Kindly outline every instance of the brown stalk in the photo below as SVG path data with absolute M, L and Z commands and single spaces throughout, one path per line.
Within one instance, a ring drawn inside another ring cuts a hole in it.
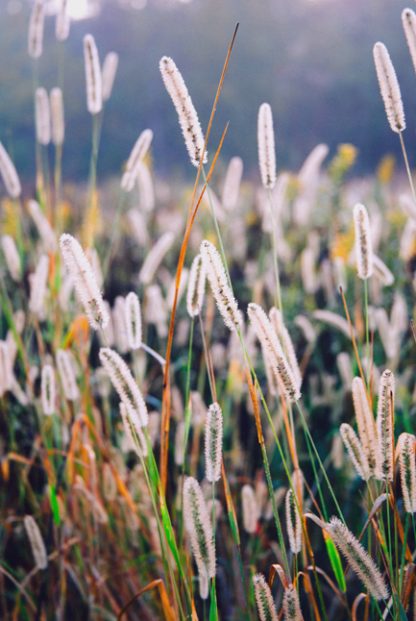
M 166 492 L 170 419 L 170 363 L 172 350 L 174 329 L 179 290 L 179 286 L 185 258 L 190 232 L 207 185 L 211 177 L 223 143 L 228 126 L 228 123 L 221 137 L 220 143 L 216 152 L 201 193 L 194 209 L 192 210 L 202 169 L 204 157 L 217 107 L 218 102 L 224 81 L 239 25 L 237 23 L 230 43 L 227 52 L 220 79 L 213 104 L 205 137 L 205 141 L 199 164 L 192 195 L 191 206 L 189 211 L 186 229 L 179 256 L 176 273 L 174 298 L 170 320 L 168 338 L 165 358 L 166 362 L 164 370 L 162 406 L 161 435 L 160 472 L 162 491 Z

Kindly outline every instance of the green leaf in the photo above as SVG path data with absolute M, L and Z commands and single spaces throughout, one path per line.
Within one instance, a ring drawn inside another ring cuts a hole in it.
M 209 621 L 218 621 L 218 614 L 217 605 L 216 592 L 215 579 L 212 579 L 211 584 L 210 602 Z
M 49 486 L 49 494 L 50 504 L 53 516 L 54 523 L 58 526 L 60 525 L 61 521 L 59 508 L 59 504 L 57 498 L 56 491 L 54 486 Z
M 343 570 L 342 561 L 333 541 L 329 536 L 325 536 L 325 542 L 331 566 L 340 589 L 344 594 L 346 591 L 346 585 L 345 578 Z

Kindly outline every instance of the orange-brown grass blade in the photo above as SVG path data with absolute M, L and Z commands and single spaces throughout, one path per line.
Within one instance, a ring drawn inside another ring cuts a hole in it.
M 175 617 L 171 606 L 169 600 L 163 580 L 159 578 L 154 580 L 147 585 L 138 592 L 134 596 L 120 611 L 117 616 L 117 621 L 120 621 L 131 605 L 140 597 L 145 593 L 157 587 L 160 597 L 165 621 L 175 621 Z M 195 621 L 198 619 L 195 615 Z
M 205 137 L 204 149 L 199 163 L 198 170 L 193 190 L 192 197 L 184 239 L 182 244 L 176 272 L 175 291 L 170 320 L 168 338 L 165 358 L 166 362 L 164 372 L 162 408 L 161 433 L 160 471 L 162 490 L 166 491 L 170 419 L 170 363 L 173 340 L 174 328 L 178 298 L 180 281 L 186 253 L 190 232 L 198 209 L 208 182 L 212 175 L 219 154 L 221 150 L 228 124 L 222 135 L 220 143 L 208 173 L 207 179 L 203 187 L 201 194 L 193 211 L 192 209 L 195 199 L 207 144 L 210 135 L 219 97 L 221 92 L 238 29 L 238 23 L 237 25 L 228 48 L 219 83 L 217 89 Z

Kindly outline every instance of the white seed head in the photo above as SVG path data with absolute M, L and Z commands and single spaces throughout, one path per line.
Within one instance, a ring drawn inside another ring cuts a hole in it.
M 142 160 L 137 164 L 136 176 L 140 200 L 139 205 L 139 209 L 147 213 L 153 212 L 155 205 L 155 195 L 152 177 L 149 169 Z
M 83 42 L 84 46 L 84 59 L 86 84 L 87 110 L 93 115 L 100 113 L 102 109 L 102 80 L 99 56 L 94 38 L 91 34 L 87 34 L 84 38 Z
M 290 547 L 292 553 L 297 554 L 301 552 L 302 534 L 302 527 L 298 509 L 296 503 L 296 499 L 291 488 L 286 493 L 285 507 L 286 513 L 286 524 Z
M 353 570 L 368 590 L 368 591 L 376 600 L 387 599 L 389 593 L 382 575 L 372 559 L 368 554 L 360 543 L 343 523 L 337 517 L 332 517 L 330 521 L 325 527 L 333 540 L 336 546 L 343 555 Z
M 9 271 L 10 275 L 15 282 L 19 282 L 21 277 L 21 263 L 19 254 L 15 243 L 13 238 L 9 235 L 3 235 L 1 238 L 1 243 L 3 252 L 7 267 Z
M 56 392 L 55 373 L 53 367 L 49 364 L 47 364 L 42 367 L 41 380 L 41 400 L 43 413 L 48 416 L 53 414 L 56 410 L 55 404 L 56 402 Z
M 55 234 L 47 218 L 41 209 L 39 203 L 34 200 L 28 200 L 28 210 L 35 224 L 44 245 L 45 250 L 48 252 L 55 252 L 57 246 Z
M 399 436 L 397 445 L 401 483 L 404 505 L 406 513 L 416 513 L 416 472 L 415 453 L 416 439 L 414 435 L 409 433 L 403 433 Z
M 281 391 L 290 402 L 297 401 L 301 395 L 300 391 L 291 367 L 283 351 L 281 344 L 271 323 L 263 309 L 258 304 L 250 303 L 248 307 L 248 313 L 250 321 L 256 335 L 262 346 L 264 356 L 270 366 L 277 381 Z
M 359 436 L 362 447 L 370 468 L 370 472 L 373 472 L 376 461 L 376 428 L 374 416 L 370 408 L 363 380 L 359 377 L 355 377 L 352 382 L 352 393 L 353 403 L 358 429 Z
M 402 19 L 402 23 L 411 58 L 415 70 L 416 72 L 416 14 L 409 7 L 403 10 L 401 15 Z
M 113 88 L 118 66 L 119 60 L 118 54 L 114 52 L 109 52 L 105 57 L 103 62 L 102 73 L 102 97 L 104 102 L 110 99 Z
M 242 514 L 244 530 L 251 535 L 256 532 L 258 521 L 260 517 L 260 511 L 254 489 L 249 485 L 247 484 L 242 487 L 241 492 Z
M 360 441 L 352 428 L 349 424 L 343 423 L 340 427 L 340 434 L 345 447 L 347 450 L 354 467 L 359 476 L 366 481 L 370 478 L 371 472 L 367 457 Z
M 3 396 L 4 393 L 12 389 L 14 383 L 13 368 L 12 358 L 11 358 L 9 345 L 8 345 L 7 341 L 0 341 L 0 396 Z
M 147 445 L 142 426 L 140 423 L 136 414 L 122 402 L 120 402 L 119 407 L 125 435 L 129 442 L 130 448 L 135 451 L 139 458 L 147 457 L 148 452 Z
M 394 375 L 390 370 L 386 369 L 382 374 L 379 385 L 377 415 L 377 444 L 376 479 L 393 481 L 394 457 L 394 427 L 393 423 L 394 411 L 394 393 L 395 389 L 394 382 Z
M 59 9 L 56 16 L 55 29 L 55 36 L 58 41 L 64 41 L 68 38 L 70 29 L 70 17 L 68 11 L 68 0 L 61 0 Z
M 101 362 L 121 400 L 126 407 L 128 416 L 134 420 L 136 426 L 146 426 L 148 422 L 148 414 L 146 405 L 140 390 L 124 360 L 113 350 L 109 348 L 100 348 L 99 357 Z
M 283 607 L 284 621 L 303 621 L 303 617 L 300 606 L 299 597 L 296 589 L 293 585 L 289 585 L 288 587 L 284 589 L 283 600 Z
M 174 234 L 170 230 L 161 236 L 147 255 L 139 274 L 139 281 L 145 285 L 150 284 L 157 270 L 165 257 L 165 256 L 172 246 L 175 238 Z
M 52 130 L 52 140 L 55 146 L 60 146 L 63 144 L 65 136 L 65 129 L 64 110 L 62 90 L 56 87 L 51 90 L 50 95 L 51 128 Z
M 105 328 L 109 320 L 109 316 L 96 280 L 93 269 L 79 243 L 75 238 L 68 234 L 63 234 L 60 238 L 60 247 L 62 256 L 66 267 L 69 273 L 73 278 L 78 298 L 84 308 L 90 324 L 93 329 Z
M 191 162 L 194 166 L 198 167 L 204 150 L 204 137 L 196 111 L 182 76 L 175 63 L 171 58 L 165 56 L 160 59 L 159 67 L 164 84 L 171 98 L 177 113 L 180 125 Z M 207 154 L 205 151 L 204 156 L 203 163 L 207 163 Z
M 233 157 L 230 161 L 227 170 L 224 183 L 222 195 L 222 206 L 228 211 L 232 211 L 236 206 L 238 201 L 243 170 L 243 160 L 239 157 Z
M 32 276 L 30 283 L 30 291 L 29 308 L 31 312 L 39 318 L 42 318 L 44 314 L 44 307 L 47 290 L 47 286 L 49 270 L 49 259 L 47 255 L 42 255 L 39 260 L 35 272 Z
M 48 565 L 48 560 L 45 545 L 40 531 L 33 517 L 27 514 L 24 518 L 24 524 L 27 536 L 29 540 L 36 567 L 41 570 L 45 569 Z
M 276 166 L 275 143 L 273 124 L 273 118 L 271 108 L 268 103 L 264 103 L 259 107 L 258 118 L 258 149 L 259 165 L 263 187 L 267 189 L 273 189 L 276 181 Z
M 31 58 L 36 59 L 42 55 L 43 47 L 43 36 L 45 12 L 44 0 L 35 0 L 32 10 L 30 18 L 28 34 L 28 53 Z
M 317 310 L 312 313 L 314 318 L 331 326 L 334 327 L 343 333 L 347 338 L 351 339 L 351 331 L 348 323 L 346 319 L 335 313 L 331 311 L 323 310 Z
M 45 88 L 41 87 L 36 89 L 35 98 L 35 115 L 36 135 L 38 143 L 44 146 L 48 145 L 51 139 L 51 123 L 49 101 L 48 93 Z
M 200 248 L 200 252 L 208 280 L 219 311 L 227 327 L 233 332 L 240 328 L 242 321 L 241 314 L 238 308 L 237 302 L 229 285 L 225 270 L 220 256 L 214 245 L 205 239 L 201 244 Z
M 205 424 L 205 469 L 206 479 L 210 482 L 217 482 L 221 477 L 222 448 L 223 434 L 223 418 L 222 411 L 218 403 L 214 403 L 209 406 Z
M 382 98 L 383 100 L 388 121 L 392 130 L 397 133 L 402 132 L 406 127 L 405 117 L 400 89 L 395 70 L 390 58 L 389 52 L 383 43 L 377 42 L 374 46 L 373 53 L 376 71 Z
M 357 265 L 358 275 L 361 279 L 366 280 L 373 274 L 373 258 L 372 241 L 370 225 L 367 209 L 361 204 L 355 204 L 353 213 L 354 217 L 355 239 L 355 249 Z
M 383 261 L 377 256 L 373 254 L 373 269 L 374 275 L 379 281 L 383 286 L 390 286 L 394 284 L 395 279 L 393 274 Z
M 187 312 L 191 318 L 198 316 L 201 311 L 203 304 L 205 292 L 206 278 L 206 273 L 201 254 L 198 254 L 193 260 L 188 281 L 187 298 Z
M 279 339 L 294 376 L 299 390 L 300 390 L 302 382 L 302 377 L 295 350 L 291 337 L 284 323 L 281 311 L 274 307 L 269 311 L 269 317 Z
M 191 542 L 192 550 L 200 574 L 202 570 L 206 572 L 207 576 L 211 578 L 215 577 L 216 569 L 216 560 L 215 545 L 211 522 L 202 492 L 197 480 L 192 477 L 187 477 L 184 484 L 183 493 L 183 499 L 185 526 Z
M 278 617 L 273 598 L 270 588 L 263 575 L 259 573 L 252 577 L 257 608 L 257 610 L 261 621 L 278 621 Z
M 19 178 L 15 167 L 12 161 L 4 147 L 0 141 L 0 173 L 2 177 L 5 187 L 8 193 L 11 198 L 18 198 L 21 194 L 21 186 Z
M 75 363 L 69 350 L 58 349 L 56 355 L 56 363 L 62 388 L 66 399 L 70 401 L 76 401 L 79 396 L 79 392 L 77 384 L 75 367 Z
M 125 302 L 125 316 L 128 344 L 130 349 L 134 350 L 139 349 L 142 343 L 142 324 L 140 304 L 138 296 L 134 292 L 130 292 L 126 297 Z
M 121 187 L 124 191 L 129 192 L 133 189 L 137 179 L 139 165 L 147 154 L 153 139 L 153 132 L 149 129 L 145 129 L 138 137 L 128 158 L 122 178 L 121 183 Z

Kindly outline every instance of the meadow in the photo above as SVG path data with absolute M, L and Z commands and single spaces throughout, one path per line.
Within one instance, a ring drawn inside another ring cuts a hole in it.
M 91 149 L 88 185 L 74 184 L 65 180 L 65 55 L 57 55 L 57 85 L 49 93 L 39 81 L 39 68 L 48 49 L 42 43 L 46 16 L 44 0 L 35 0 L 28 25 L 28 58 L 33 70 L 34 136 L 35 180 L 22 180 L 13 157 L 13 141 L 0 143 L 1 206 L 0 278 L 0 618 L 6 620 L 125 620 L 262 621 L 416 619 L 416 474 L 414 420 L 416 413 L 416 198 L 412 170 L 415 128 L 407 128 L 400 88 L 388 50 L 380 41 L 374 45 L 374 63 L 386 116 L 386 132 L 394 131 L 403 156 L 400 162 L 383 153 L 373 175 L 354 176 L 357 148 L 346 142 L 333 151 L 319 143 L 296 172 L 279 167 L 279 121 L 266 101 L 258 110 L 257 140 L 258 170 L 247 170 L 237 152 L 228 162 L 221 154 L 229 126 L 216 127 L 216 115 L 232 60 L 239 25 L 224 44 L 224 60 L 207 127 L 201 127 L 191 87 L 172 57 L 162 56 L 153 80 L 162 80 L 183 140 L 182 164 L 194 183 L 157 175 L 152 156 L 153 131 L 144 120 L 120 169 L 107 180 L 98 175 L 100 152 L 110 147 L 100 140 L 120 61 L 115 51 L 101 57 L 92 32 L 84 37 L 85 92 L 79 93 L 91 118 Z M 409 65 L 416 69 L 416 13 L 403 10 L 403 45 L 409 49 Z M 63 51 L 72 29 L 64 0 L 56 17 L 56 38 Z M 216 144 L 211 138 L 212 127 L 221 138 Z

